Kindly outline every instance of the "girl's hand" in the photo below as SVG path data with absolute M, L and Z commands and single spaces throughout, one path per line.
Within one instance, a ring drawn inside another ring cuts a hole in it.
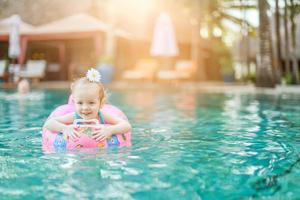
M 64 138 L 72 138 L 70 139 L 75 140 L 80 137 L 79 136 L 79 135 L 72 125 L 66 125 L 65 129 L 62 131 Z
M 92 138 L 98 142 L 105 140 L 110 137 L 111 137 L 112 133 L 112 132 L 111 128 L 107 126 L 103 126 L 103 127 L 95 129 L 95 132 L 94 130 Z

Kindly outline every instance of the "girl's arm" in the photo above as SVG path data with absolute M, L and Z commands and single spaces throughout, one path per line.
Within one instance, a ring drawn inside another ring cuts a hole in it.
M 105 112 L 102 112 L 103 115 L 106 123 L 113 125 L 106 128 L 110 129 L 110 133 L 113 134 L 121 134 L 129 132 L 132 128 L 130 123 L 127 121 L 121 118 L 110 114 Z
M 44 128 L 50 131 L 57 132 L 63 132 L 67 129 L 69 124 L 73 123 L 74 119 L 74 113 L 70 113 L 62 116 L 52 118 L 47 120 L 45 123 L 43 127 Z

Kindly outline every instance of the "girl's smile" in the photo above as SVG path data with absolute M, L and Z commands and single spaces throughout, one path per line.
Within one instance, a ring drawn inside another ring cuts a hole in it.
M 75 108 L 77 113 L 84 119 L 98 119 L 98 113 L 101 106 L 99 95 L 99 87 L 96 85 L 79 85 L 74 92 Z

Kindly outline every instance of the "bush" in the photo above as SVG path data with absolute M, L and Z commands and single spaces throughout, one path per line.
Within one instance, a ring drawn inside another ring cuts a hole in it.
M 293 78 L 292 79 L 292 74 L 285 74 L 281 79 L 281 84 L 285 84 L 284 85 L 288 84 L 292 84 Z

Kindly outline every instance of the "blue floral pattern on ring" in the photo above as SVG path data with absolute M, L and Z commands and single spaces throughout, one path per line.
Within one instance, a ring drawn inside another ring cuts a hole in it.
M 107 138 L 107 142 L 108 146 L 113 146 L 111 147 L 115 146 L 117 146 L 115 147 L 119 146 L 120 142 L 118 141 L 118 137 L 116 135 L 112 135 L 112 137 L 108 139 Z
M 57 134 L 57 135 L 53 144 L 55 149 L 58 150 L 65 150 L 67 145 L 67 142 L 64 138 L 62 133 L 61 133 Z

